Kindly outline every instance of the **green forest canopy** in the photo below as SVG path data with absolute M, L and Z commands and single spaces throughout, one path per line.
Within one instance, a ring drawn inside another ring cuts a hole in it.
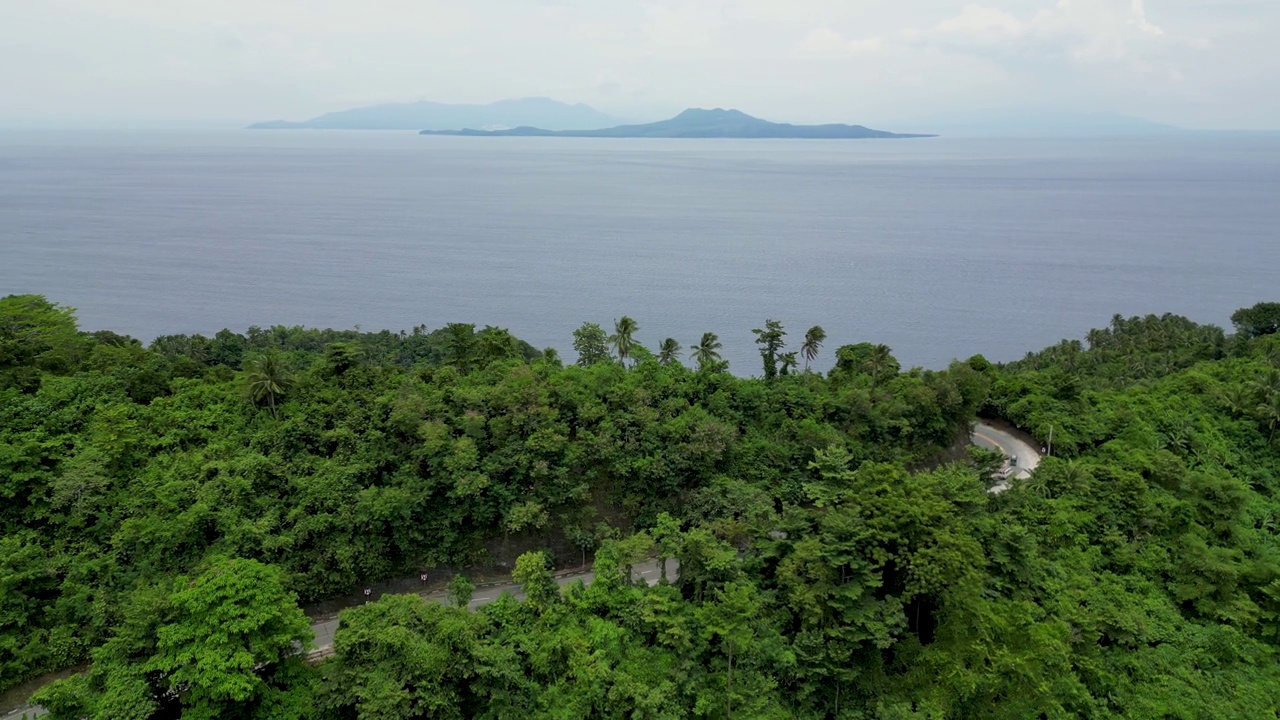
M 689 369 L 673 339 L 656 355 L 635 342 L 631 317 L 574 333 L 585 363 L 567 367 L 499 329 L 454 324 L 435 331 L 365 333 L 281 328 L 158 338 L 148 346 L 111 332 L 80 333 L 71 311 L 34 295 L 0 299 L 0 687 L 90 659 L 92 671 L 44 688 L 37 699 L 57 717 L 576 718 L 1275 718 L 1280 690 L 1280 559 L 1276 539 L 1280 466 L 1280 335 L 1268 331 L 1268 304 L 1238 312 L 1236 334 L 1169 315 L 1125 319 L 1004 366 L 975 357 L 942 371 L 902 370 L 884 345 L 838 346 L 830 374 L 801 371 L 779 322 L 757 329 L 764 378 L 727 374 L 714 333 L 689 346 Z M 311 640 L 300 604 L 430 566 L 512 566 L 529 599 L 499 601 L 476 613 L 397 595 L 344 612 L 331 659 L 311 667 L 293 651 Z M 979 462 L 941 462 L 978 413 L 1014 421 L 1042 439 L 1054 427 L 1055 456 L 1005 494 L 990 495 Z M 651 588 L 631 584 L 627 567 L 650 553 L 679 560 L 679 577 Z M 547 573 L 593 551 L 597 582 L 559 592 Z M 808 362 L 827 337 L 815 327 L 797 349 Z

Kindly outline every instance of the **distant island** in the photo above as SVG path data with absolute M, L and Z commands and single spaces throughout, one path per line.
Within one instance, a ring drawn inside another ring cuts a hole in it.
M 294 122 L 281 120 L 252 124 L 247 129 L 335 129 L 358 130 L 404 130 L 509 127 L 533 125 L 554 130 L 578 130 L 604 127 L 619 123 L 618 119 L 583 104 L 569 104 L 542 97 L 503 100 L 484 105 L 419 102 L 375 105 L 328 113 L 309 120 Z
M 716 109 L 688 109 L 671 119 L 646 124 L 618 126 L 592 130 L 557 130 L 527 126 L 498 130 L 463 129 L 459 130 L 423 129 L 421 135 L 436 135 L 493 137 L 666 138 L 718 138 L 839 139 L 919 138 L 936 136 L 921 134 L 901 134 L 871 129 L 860 125 L 831 124 L 817 125 L 795 125 L 766 121 L 736 110 Z

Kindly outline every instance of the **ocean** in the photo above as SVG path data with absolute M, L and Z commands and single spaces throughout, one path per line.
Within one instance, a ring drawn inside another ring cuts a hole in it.
M 1234 308 L 1280 299 L 1280 139 L 1273 137 L 1179 135 L 1148 139 L 668 140 L 425 137 L 395 132 L 229 130 L 213 132 L 0 132 L 0 293 L 39 293 L 77 309 L 83 329 L 110 329 L 140 338 L 281 324 L 374 330 L 462 322 L 505 327 L 538 347 L 553 346 L 572 359 L 572 331 L 586 320 L 606 326 L 626 313 L 639 321 L 639 340 L 652 348 L 669 336 L 689 347 L 705 330 L 717 333 L 735 373 L 760 372 L 752 331 L 767 319 L 781 320 L 795 349 L 808 326 L 822 325 L 829 334 L 820 369 L 840 344 L 887 343 L 904 366 L 935 368 L 976 353 L 1003 362 L 1107 324 L 1113 314 L 1175 313 L 1225 327 Z

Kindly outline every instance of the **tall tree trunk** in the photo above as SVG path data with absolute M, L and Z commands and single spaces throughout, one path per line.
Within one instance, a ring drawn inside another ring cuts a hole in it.
M 728 674 L 727 685 L 726 702 L 727 718 L 731 720 L 732 716 L 732 711 L 731 707 L 732 699 L 733 661 L 732 644 L 728 648 Z

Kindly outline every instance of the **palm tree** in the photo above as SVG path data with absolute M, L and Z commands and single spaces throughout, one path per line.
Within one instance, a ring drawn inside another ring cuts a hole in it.
M 866 369 L 876 383 L 881 382 L 884 377 L 893 374 L 897 374 L 899 368 L 891 353 L 890 347 L 881 343 L 871 348 L 871 353 L 866 362 Z
M 673 338 L 667 338 L 662 341 L 659 347 L 659 355 L 658 357 L 660 364 L 666 365 L 674 362 L 682 349 L 679 343 Z
M 634 335 L 638 330 L 638 325 L 636 321 L 628 316 L 624 316 L 619 320 L 615 320 L 615 333 L 609 339 L 624 367 L 629 358 L 634 344 Z
M 801 347 L 801 352 L 805 359 L 805 370 L 807 371 L 811 362 L 817 358 L 820 349 L 826 338 L 826 334 L 823 328 L 815 325 L 806 332 L 803 343 Z
M 251 401 L 256 404 L 266 399 L 273 419 L 277 416 L 276 400 L 287 392 L 290 382 L 288 370 L 279 354 L 274 352 L 262 354 L 246 363 L 246 377 L 248 390 Z
M 1256 411 L 1260 422 L 1269 429 L 1268 441 L 1275 440 L 1276 431 L 1280 426 L 1280 392 L 1274 392 L 1269 395 L 1266 401 L 1259 405 Z
M 700 342 L 692 348 L 691 357 L 697 362 L 699 370 L 708 369 L 721 361 L 719 351 L 722 347 L 717 335 L 711 332 L 707 332 L 702 335 Z

